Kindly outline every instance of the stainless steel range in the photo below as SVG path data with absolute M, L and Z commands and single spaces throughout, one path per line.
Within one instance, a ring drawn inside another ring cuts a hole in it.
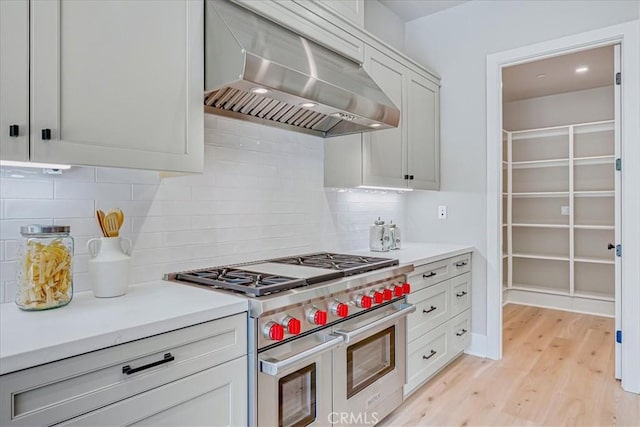
M 344 425 L 373 425 L 402 403 L 402 390 L 405 380 L 406 316 L 416 309 L 404 300 L 410 289 L 405 276 L 413 270 L 412 266 L 398 266 L 398 261 L 393 259 L 329 253 L 316 253 L 305 255 L 169 274 L 165 279 L 247 295 L 249 299 L 249 355 L 250 425 L 271 426 Z

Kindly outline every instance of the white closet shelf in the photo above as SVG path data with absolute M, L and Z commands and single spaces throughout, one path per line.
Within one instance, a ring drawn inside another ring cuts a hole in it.
M 511 255 L 515 258 L 537 259 L 542 260 L 565 261 L 569 261 L 569 257 L 567 256 L 536 254 L 518 253 L 514 253 Z
M 568 166 L 569 162 L 569 158 L 560 158 L 558 159 L 539 160 L 523 161 L 516 161 L 512 162 L 512 168 L 515 169 L 536 168 L 551 167 L 564 167 Z
M 574 296 L 582 298 L 598 300 L 614 302 L 615 298 L 613 295 L 604 293 L 594 292 L 582 291 L 576 290 L 574 292 Z
M 574 257 L 574 261 L 577 262 L 585 263 L 606 264 L 615 264 L 615 260 L 613 259 L 600 258 L 590 257 Z
M 575 198 L 576 197 L 614 197 L 615 193 L 615 192 L 611 190 L 611 191 L 596 190 L 594 191 L 574 191 Z
M 595 230 L 615 230 L 615 227 L 612 225 L 574 225 L 574 229 Z
M 566 290 L 559 288 L 554 288 L 535 285 L 527 284 L 522 284 L 514 283 L 510 289 L 548 294 L 557 295 L 562 295 L 569 296 L 570 294 L 568 285 L 566 286 Z
M 574 158 L 574 165 L 577 166 L 593 165 L 610 164 L 614 164 L 615 160 L 613 155 L 607 155 L 603 156 L 579 157 Z
M 512 193 L 512 197 L 517 198 L 533 198 L 556 197 L 568 197 L 569 192 L 524 192 L 520 193 Z M 508 193 L 503 193 L 504 197 Z
M 512 131 L 511 130 L 512 140 L 516 140 L 534 138 L 542 138 L 552 136 L 568 135 L 570 127 L 568 124 L 563 126 L 559 126 Z M 603 121 L 575 124 L 573 125 L 574 129 L 574 133 L 580 134 L 607 131 L 614 129 L 614 120 L 606 120 L 608 121 Z M 510 131 L 503 130 L 503 132 L 508 132 Z
M 539 228 L 569 228 L 569 225 L 565 224 L 552 224 L 530 223 L 513 223 L 512 226 L 514 227 L 518 227 Z

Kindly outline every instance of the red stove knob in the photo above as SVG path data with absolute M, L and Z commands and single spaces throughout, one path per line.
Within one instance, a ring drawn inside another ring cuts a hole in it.
M 401 285 L 394 285 L 393 288 L 393 292 L 395 297 L 402 297 L 403 295 L 403 286 Z
M 263 329 L 263 333 L 265 338 L 276 341 L 284 340 L 284 327 L 278 323 L 272 322 L 268 322 Z
M 393 293 L 391 289 L 383 289 L 382 291 L 383 295 L 383 299 L 386 301 L 392 300 L 393 298 Z
M 369 294 L 369 297 L 373 299 L 373 301 L 375 304 L 379 304 L 383 303 L 384 299 L 384 297 L 383 293 L 378 291 L 374 291 Z
M 360 295 L 356 297 L 356 305 L 361 308 L 365 308 L 366 309 L 371 308 L 373 301 L 371 297 L 366 295 Z
M 285 328 L 286 332 L 290 334 L 295 335 L 299 334 L 301 331 L 301 321 L 293 317 L 287 316 L 282 323 L 283 327 Z
M 327 322 L 327 312 L 322 310 L 312 309 L 309 313 L 307 317 L 308 321 L 313 324 L 316 325 L 325 325 Z
M 348 316 L 348 310 L 349 308 L 347 304 L 341 303 L 336 303 L 331 306 L 331 311 L 333 315 L 343 318 Z
M 410 294 L 411 292 L 411 285 L 408 283 L 406 282 L 402 284 L 403 292 L 405 294 Z

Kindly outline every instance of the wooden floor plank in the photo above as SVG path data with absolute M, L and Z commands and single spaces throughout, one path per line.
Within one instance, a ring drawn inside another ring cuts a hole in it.
M 381 422 L 380 426 L 607 426 L 640 427 L 640 396 L 623 391 L 614 375 L 613 319 L 554 310 L 508 304 L 504 307 L 503 360 L 496 361 L 463 355 L 413 394 L 404 404 Z

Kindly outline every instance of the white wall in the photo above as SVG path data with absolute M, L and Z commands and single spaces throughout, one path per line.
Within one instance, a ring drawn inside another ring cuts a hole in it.
M 503 104 L 503 128 L 511 131 L 565 125 L 614 119 L 614 86 L 606 86 L 598 88 L 508 102 Z
M 488 54 L 637 19 L 640 10 L 636 1 L 472 1 L 408 23 L 406 27 L 406 50 L 409 55 L 437 71 L 442 76 L 441 105 L 441 192 L 415 192 L 408 196 L 407 232 L 414 238 L 425 241 L 474 243 L 478 250 L 474 255 L 473 316 L 473 332 L 486 335 L 486 97 L 486 58 Z M 448 205 L 449 219 L 436 220 L 436 209 L 439 204 Z
M 364 7 L 365 16 L 365 29 L 400 51 L 405 52 L 405 26 L 403 21 L 392 11 L 382 4 L 377 0 L 364 0 L 365 8 Z
M 159 179 L 155 172 L 102 168 L 75 167 L 59 176 L 43 175 L 39 169 L 0 168 L 0 302 L 13 301 L 15 291 L 16 243 L 21 225 L 36 223 L 53 223 L 71 225 L 71 233 L 75 239 L 75 266 L 74 285 L 76 291 L 88 290 L 87 263 L 89 258 L 86 241 L 99 233 L 94 217 L 95 209 L 122 208 L 126 216 L 122 234 L 134 240 L 132 282 L 160 279 L 163 273 L 319 250 L 350 250 L 368 248 L 368 225 L 379 216 L 392 220 L 402 227 L 405 223 L 405 196 L 397 193 L 326 191 L 323 187 L 323 141 L 319 138 L 229 119 L 206 116 L 205 174 Z

